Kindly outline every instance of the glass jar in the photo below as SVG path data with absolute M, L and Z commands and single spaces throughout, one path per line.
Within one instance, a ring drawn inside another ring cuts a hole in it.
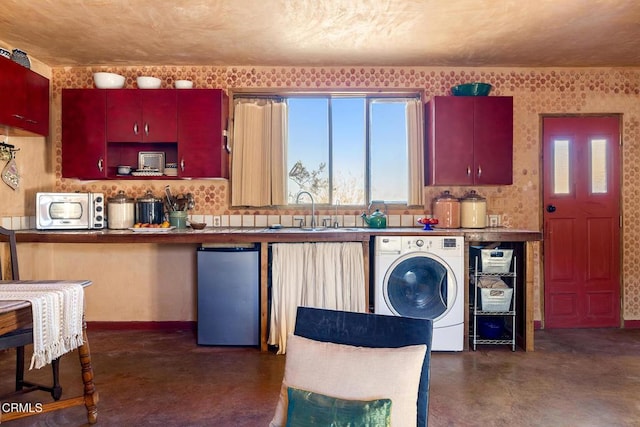
M 432 206 L 432 214 L 434 218 L 438 220 L 436 227 L 441 228 L 460 228 L 460 203 L 459 199 L 451 195 L 449 191 L 443 191 L 440 196 L 433 199 Z
M 478 194 L 475 190 L 470 190 L 461 200 L 461 228 L 486 228 L 486 199 Z
M 126 229 L 134 226 L 134 199 L 130 197 L 127 197 L 123 190 L 120 190 L 116 196 L 107 199 L 108 204 L 107 207 L 108 210 L 107 215 L 107 223 L 109 229 Z

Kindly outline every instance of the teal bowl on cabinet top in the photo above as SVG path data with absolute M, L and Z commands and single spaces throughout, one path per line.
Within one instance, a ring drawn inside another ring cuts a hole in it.
M 490 92 L 492 88 L 492 85 L 485 83 L 468 83 L 455 86 L 450 90 L 454 96 L 487 96 Z

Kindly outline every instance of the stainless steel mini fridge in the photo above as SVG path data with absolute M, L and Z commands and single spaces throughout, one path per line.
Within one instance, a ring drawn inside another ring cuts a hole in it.
M 246 247 L 239 246 L 227 247 L 222 246 L 199 247 L 197 253 L 198 291 L 198 306 L 197 341 L 198 345 L 219 345 L 260 346 L 259 299 L 259 250 L 254 244 Z

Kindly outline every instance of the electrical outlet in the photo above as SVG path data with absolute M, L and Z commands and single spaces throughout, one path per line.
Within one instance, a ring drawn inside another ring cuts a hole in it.
M 213 216 L 213 227 L 220 227 L 221 225 L 221 217 L 219 216 Z

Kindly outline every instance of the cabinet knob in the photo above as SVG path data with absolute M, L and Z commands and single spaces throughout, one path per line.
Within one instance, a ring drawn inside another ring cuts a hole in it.
M 138 122 L 134 123 L 133 129 L 134 135 L 138 135 L 138 125 L 137 123 Z
M 149 127 L 148 123 L 145 123 L 144 128 L 145 136 L 148 136 L 149 134 Z
M 471 176 L 471 167 L 469 166 L 467 166 L 467 176 Z
M 97 163 L 98 168 L 101 173 L 103 170 L 103 160 L 104 159 L 100 158 Z
M 478 168 L 477 177 L 481 177 L 482 175 L 482 170 L 481 166 L 478 166 Z
M 180 162 L 180 167 L 182 172 L 184 172 L 185 168 L 184 158 L 182 158 Z

